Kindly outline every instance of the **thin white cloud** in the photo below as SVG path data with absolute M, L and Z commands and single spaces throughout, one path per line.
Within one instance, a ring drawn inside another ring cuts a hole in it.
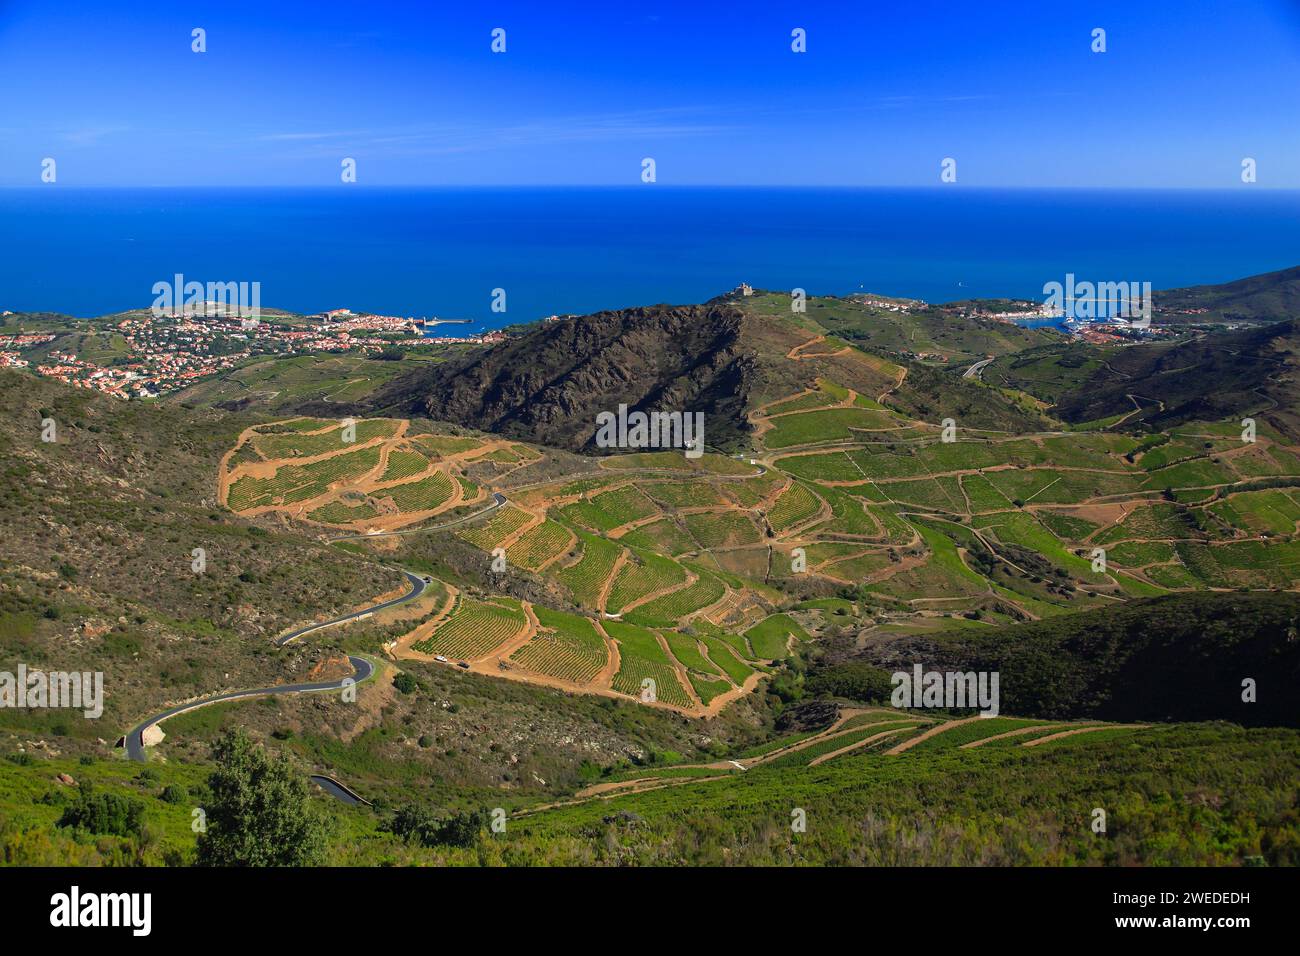
M 124 125 L 106 125 L 102 126 L 88 126 L 62 130 L 59 135 L 62 139 L 75 145 L 92 145 L 97 143 L 105 137 L 130 131 L 132 127 Z
M 484 123 L 427 125 L 379 130 L 303 131 L 268 134 L 258 137 L 263 142 L 297 143 L 305 147 L 301 155 L 312 155 L 345 147 L 357 149 L 374 148 L 393 154 L 438 154 L 556 144 L 562 143 L 660 139 L 674 137 L 709 135 L 732 131 L 740 127 L 701 119 L 701 107 L 691 107 L 554 117 L 544 120 L 496 125 Z
M 292 132 L 269 134 L 258 137 L 259 141 L 307 141 L 339 138 L 344 136 L 359 135 L 356 131 L 345 132 L 341 131 L 333 131 L 325 132 Z

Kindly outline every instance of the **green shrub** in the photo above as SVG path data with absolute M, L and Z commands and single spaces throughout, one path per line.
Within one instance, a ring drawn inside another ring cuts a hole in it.
M 189 796 L 186 788 L 177 784 L 171 784 L 164 788 L 160 795 L 160 799 L 169 804 L 180 804 L 185 802 Z
M 77 800 L 65 809 L 57 823 L 58 827 L 74 827 L 96 834 L 108 834 L 120 836 L 131 836 L 140 834 L 144 806 L 142 802 L 122 795 L 95 792 L 89 784 L 81 784 Z
M 399 691 L 404 694 L 409 694 L 413 693 L 417 690 L 419 685 L 417 680 L 410 674 L 402 671 L 393 678 L 393 686 Z
M 889 701 L 892 691 L 890 672 L 870 664 L 859 662 L 849 662 L 810 675 L 806 683 L 806 690 L 814 696 L 823 695 L 845 698 L 856 701 L 874 703 Z
M 482 811 L 459 812 L 448 817 L 441 817 L 431 808 L 409 805 L 398 810 L 388 822 L 386 829 L 398 836 L 426 847 L 443 846 L 468 847 L 473 845 L 485 823 L 485 816 Z

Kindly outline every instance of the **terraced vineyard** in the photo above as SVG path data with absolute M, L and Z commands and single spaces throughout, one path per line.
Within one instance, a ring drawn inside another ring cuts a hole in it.
M 710 635 L 700 635 L 698 639 L 704 643 L 707 656 L 717 670 L 725 674 L 735 686 L 740 687 L 756 672 L 756 668 L 746 663 L 741 659 L 743 655 L 726 642 Z
M 502 444 L 498 440 L 436 435 L 408 436 L 409 422 L 389 419 L 367 419 L 345 423 L 299 417 L 247 429 L 223 462 L 220 480 L 220 500 L 234 511 L 250 514 L 283 513 L 321 525 L 361 532 L 397 530 L 481 497 L 481 490 L 461 474 L 463 469 L 492 454 Z
M 610 621 L 605 623 L 606 630 L 619 645 L 620 667 L 613 679 L 612 686 L 615 691 L 642 700 L 645 693 L 654 693 L 652 699 L 684 708 L 691 708 L 692 701 L 680 682 L 668 655 L 660 645 L 654 632 L 631 624 Z
M 690 635 L 672 632 L 668 632 L 662 635 L 666 638 L 673 657 L 690 671 L 717 677 L 723 677 L 722 671 L 701 653 L 697 638 Z
M 1024 718 L 995 717 L 956 724 L 916 744 L 909 752 L 918 752 L 979 744 L 1004 734 L 1019 736 L 1030 732 L 1037 728 L 1059 726 Z
M 542 608 L 535 608 L 541 628 L 537 634 L 510 657 L 511 662 L 544 675 L 580 684 L 590 683 L 608 663 L 609 656 L 604 639 L 590 619 Z
M 376 496 L 385 497 L 392 501 L 396 508 L 402 512 L 437 511 L 451 499 L 456 488 L 447 475 L 440 471 L 426 478 L 401 484 L 375 492 Z
M 796 766 L 809 766 L 828 758 L 841 757 L 848 753 L 853 753 L 870 746 L 885 747 L 913 734 L 920 725 L 904 718 L 875 721 L 846 732 L 828 735 L 820 739 L 807 741 L 804 745 L 787 753 L 775 756 L 769 763 L 770 767 L 781 768 Z
M 671 627 L 692 613 L 708 607 L 722 599 L 726 592 L 726 586 L 721 580 L 702 572 L 694 583 L 642 604 L 629 614 L 629 620 L 656 626 Z
M 681 565 L 669 559 L 647 552 L 639 552 L 625 564 L 616 577 L 608 599 L 607 608 L 612 613 L 621 612 L 628 604 L 669 588 L 678 587 L 686 583 L 686 571 Z
M 314 499 L 326 494 L 332 483 L 359 480 L 375 469 L 380 459 L 379 449 L 372 447 L 353 450 L 346 447 L 333 456 L 305 465 L 286 464 L 273 469 L 269 478 L 256 478 L 244 475 L 231 484 L 229 498 L 232 508 L 242 511 L 271 507 L 282 507 Z
M 251 430 L 228 458 L 223 484 L 230 507 L 253 514 L 279 510 L 309 522 L 355 530 L 390 529 L 505 494 L 506 504 L 456 524 L 453 535 L 486 553 L 505 546 L 509 573 L 535 577 L 547 598 L 537 603 L 537 614 L 586 611 L 624 635 L 619 668 L 596 681 L 608 661 L 590 622 L 547 628 L 509 653 L 516 670 L 637 699 L 642 679 L 656 680 L 660 703 L 697 714 L 763 672 L 760 662 L 781 662 L 816 643 L 829 627 L 851 626 L 868 639 L 1032 620 L 1180 590 L 1295 587 L 1300 571 L 1300 450 L 1266 425 L 1250 444 L 1237 440 L 1229 422 L 1192 422 L 1154 438 L 1100 426 L 1051 431 L 982 430 L 956 420 L 952 435 L 894 405 L 903 370 L 831 339 L 810 341 L 789 358 L 860 367 L 880 385 L 871 395 L 842 385 L 830 376 L 750 410 L 755 450 L 749 458 L 642 451 L 589 460 L 513 491 L 506 477 L 543 454 L 519 442 L 457 435 L 410 434 L 407 422 L 368 419 L 357 423 L 357 447 L 339 447 L 339 422 L 298 418 Z M 494 613 L 466 599 L 451 621 L 413 651 L 450 647 L 458 655 L 483 657 L 508 636 Z M 792 593 L 853 593 L 864 602 L 793 604 Z M 675 654 L 646 637 L 662 632 Z
M 342 501 L 333 501 L 312 511 L 307 515 L 309 519 L 323 524 L 342 525 L 348 525 L 354 522 L 375 516 L 378 512 L 373 506 L 364 501 L 354 505 L 348 504 Z
M 723 547 L 737 547 L 759 543 L 762 535 L 749 516 L 732 511 L 716 512 L 717 511 L 688 515 L 684 517 L 685 524 L 701 550 L 710 550 Z
M 531 571 L 535 571 L 564 554 L 575 540 L 575 534 L 554 521 L 546 520 L 523 534 L 507 550 L 507 560 L 513 564 Z
M 1300 709 L 1300 266 L 1221 289 L 1155 294 L 1166 328 L 1107 323 L 1077 335 L 1014 325 L 1013 301 L 928 304 L 858 293 L 808 300 L 746 287 L 697 306 L 663 305 L 528 322 L 449 343 L 381 331 L 403 323 L 358 318 L 346 354 L 263 355 L 319 345 L 316 319 L 271 309 L 256 334 L 230 338 L 231 318 L 6 314 L 1 426 L 7 481 L 1 490 L 0 644 L 30 671 L 71 665 L 105 671 L 105 722 L 87 723 L 71 708 L 0 708 L 0 862 L 202 865 L 249 854 L 248 863 L 430 865 L 830 865 L 1281 866 L 1300 864 Z M 201 326 L 213 363 L 239 366 L 186 390 L 126 402 L 98 391 L 135 367 L 137 344 L 193 340 Z M 675 406 L 708 419 L 707 453 L 606 447 L 593 430 L 607 411 Z M 194 835 L 192 803 L 229 822 L 228 779 L 267 758 L 280 781 L 274 814 Z M 57 380 L 66 347 L 116 366 L 74 388 Z M 327 773 L 362 799 L 346 807 L 309 789 L 307 776 Z M 1085 57 L 1086 26 L 1062 41 Z M 911 675 L 920 700 L 897 693 Z
M 439 655 L 454 659 L 471 659 L 485 656 L 508 639 L 520 633 L 526 625 L 526 618 L 521 608 L 505 604 L 506 599 L 488 602 L 466 598 L 461 601 L 456 613 L 432 633 L 429 638 L 414 645 L 414 649 L 424 654 Z
M 534 516 L 529 512 L 513 506 L 508 506 L 501 509 L 484 523 L 458 530 L 458 536 L 486 551 L 490 551 L 500 546 L 523 529 L 532 521 Z
M 579 533 L 582 550 L 580 559 L 572 565 L 560 571 L 557 576 L 562 584 L 567 586 L 575 601 L 584 607 L 594 608 L 598 606 L 600 594 L 613 573 L 617 562 L 623 550 L 615 544 L 589 534 Z
M 703 705 L 707 706 L 717 698 L 731 690 L 733 686 L 727 681 L 708 677 L 691 671 L 688 675 L 696 695 Z
M 787 614 L 778 614 L 767 618 L 745 632 L 744 636 L 756 657 L 765 660 L 779 660 L 788 656 L 791 643 L 801 640 L 807 640 L 808 636 L 801 626 Z
M 578 794 L 577 804 L 598 795 L 604 800 L 626 791 L 643 791 L 697 782 L 733 779 L 742 774 L 754 776 L 781 775 L 794 769 L 853 763 L 906 762 L 938 754 L 960 755 L 981 747 L 1012 748 L 1035 753 L 1047 752 L 1041 748 L 1098 744 L 1128 739 L 1137 734 L 1158 732 L 1153 727 L 1092 722 L 1065 723 L 1024 718 L 972 718 L 945 721 L 927 714 L 889 708 L 857 708 L 844 711 L 839 718 L 821 729 L 788 734 L 712 763 L 686 763 L 630 771 L 606 784 Z
M 779 496 L 768 515 L 768 521 L 773 530 L 778 532 L 803 523 L 815 516 L 823 505 L 816 496 L 800 483 L 794 482 Z
M 390 451 L 388 465 L 380 480 L 386 482 L 410 477 L 423 471 L 429 466 L 429 459 L 424 455 L 415 451 L 398 450 Z
M 347 444 L 364 445 L 374 439 L 390 437 L 396 433 L 400 423 L 391 420 L 375 419 L 357 422 L 350 436 L 351 442 L 345 440 L 343 424 L 336 422 L 327 422 L 317 419 L 305 419 L 299 426 L 280 433 L 272 427 L 259 429 L 252 437 L 250 443 L 263 460 L 304 458 L 326 454 L 346 448 Z

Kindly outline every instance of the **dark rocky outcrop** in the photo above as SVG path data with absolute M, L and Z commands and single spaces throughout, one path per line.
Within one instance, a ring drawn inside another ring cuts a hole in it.
M 756 365 L 755 353 L 742 342 L 743 314 L 725 305 L 677 307 L 662 306 L 601 313 L 541 324 L 531 331 L 454 364 L 422 370 L 397 380 L 377 395 L 373 406 L 467 425 L 487 431 L 575 451 L 595 452 L 596 414 L 627 404 L 632 411 L 703 411 L 706 415 L 706 436 L 709 446 L 731 448 L 747 430 L 744 412 Z

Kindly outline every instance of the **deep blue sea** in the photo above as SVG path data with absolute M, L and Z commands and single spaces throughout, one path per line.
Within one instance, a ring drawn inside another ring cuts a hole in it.
M 328 189 L 97 189 L 50 186 L 0 189 L 0 309 L 57 311 L 88 317 L 150 304 L 153 284 L 181 272 L 188 281 L 260 281 L 262 306 L 308 312 L 340 307 L 391 314 L 474 319 L 476 331 L 566 311 L 578 313 L 643 304 L 698 302 L 745 282 L 761 287 L 830 295 L 866 291 L 942 302 L 981 295 L 1043 300 L 1042 285 L 1072 272 L 1082 281 L 1150 281 L 1155 289 L 1223 281 L 1300 264 L 1300 192 L 1254 190 L 1190 191 L 665 188 L 656 184 L 629 188 L 381 189 L 339 185 Z M 506 289 L 506 313 L 491 312 L 493 289 Z

